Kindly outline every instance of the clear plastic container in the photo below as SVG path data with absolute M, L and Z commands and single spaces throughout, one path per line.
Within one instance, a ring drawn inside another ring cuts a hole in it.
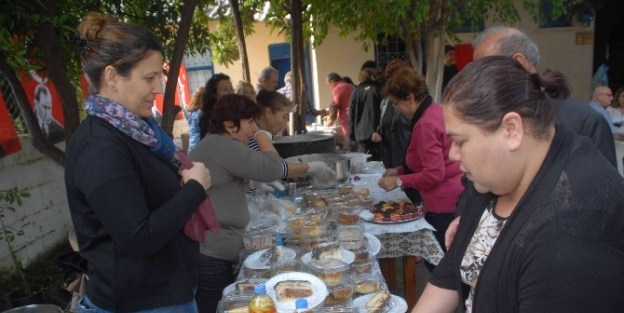
M 337 240 L 340 244 L 342 248 L 352 251 L 355 250 L 359 250 L 366 246 L 365 238 L 363 232 L 363 227 L 360 225 L 339 225 L 336 230 L 335 235 Z
M 367 261 L 355 263 L 355 262 L 351 264 L 351 273 L 355 275 L 368 274 L 372 274 L 373 270 L 374 263 L 376 259 L 374 257 L 370 257 Z
M 243 234 L 243 241 L 245 249 L 252 251 L 256 251 L 269 248 L 273 245 L 273 232 L 265 230 L 259 230 L 257 231 L 248 231 Z
M 218 305 L 217 310 L 218 313 L 249 313 L 249 303 L 254 294 L 234 294 L 236 295 L 227 296 L 221 299 Z
M 271 270 L 272 276 L 285 272 L 298 272 L 302 271 L 303 267 L 302 261 L 294 259 L 296 260 L 284 260 L 276 263 L 271 266 Z
M 271 297 L 266 294 L 266 288 L 264 284 L 258 284 L 254 286 L 254 295 L 249 302 L 249 313 L 276 313 L 276 308 L 275 303 Z
M 382 276 L 377 274 L 368 274 L 364 275 L 351 276 L 354 286 L 354 292 L 355 296 L 367 294 L 378 291 L 382 289 L 384 285 L 384 281 Z
M 328 287 L 328 295 L 325 300 L 325 306 L 334 307 L 338 306 L 347 307 L 351 306 L 353 298 L 354 293 L 354 289 L 353 283 L 348 280 L 344 280 L 343 282 L 337 285 L 332 287 Z
M 342 283 L 344 278 L 347 273 L 349 269 L 349 264 L 339 260 L 333 259 L 325 259 L 321 260 L 311 260 L 308 265 L 314 275 L 318 277 L 329 287 L 338 285 Z

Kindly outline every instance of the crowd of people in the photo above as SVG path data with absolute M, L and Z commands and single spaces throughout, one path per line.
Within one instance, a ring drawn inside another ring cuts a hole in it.
M 425 220 L 435 228 L 435 237 L 446 253 L 438 267 L 428 264 L 432 276 L 413 312 L 454 312 L 459 306 L 466 312 L 620 312 L 624 278 L 624 179 L 617 173 L 613 140 L 622 126 L 624 94 L 621 88 L 614 96 L 606 85 L 596 88 L 590 105 L 570 96 L 569 79 L 561 72 L 548 70 L 538 75 L 539 48 L 527 35 L 516 29 L 502 26 L 487 29 L 474 40 L 474 60 L 460 71 L 450 69 L 441 104 L 433 100 L 423 76 L 402 59 L 390 62 L 382 72 L 372 60 L 362 64 L 357 87 L 336 73 L 326 75 L 333 95 L 328 109 L 307 111 L 323 117 L 327 125 L 336 125 L 341 149 L 367 153 L 387 167 L 377 185 L 387 191 L 401 188 L 413 202 L 425 204 Z M 180 151 L 151 116 L 154 97 L 163 92 L 161 82 L 163 47 L 154 33 L 99 13 L 89 13 L 77 28 L 81 46 L 81 65 L 94 92 L 86 99 L 85 117 L 68 145 L 65 172 L 68 201 L 81 255 L 88 264 L 89 284 L 79 306 L 80 312 L 184 312 L 215 313 L 224 288 L 235 281 L 235 265 L 243 245 L 242 233 L 250 220 L 246 197 L 251 189 L 284 189 L 278 181 L 302 175 L 325 177 L 335 174 L 324 162 L 290 163 L 281 158 L 270 140 L 283 131 L 293 110 L 291 76 L 286 74 L 286 86 L 278 90 L 278 70 L 269 66 L 260 72 L 256 88 L 244 81 L 234 89 L 229 76 L 220 72 L 194 93 L 185 115 L 189 125 L 190 139 L 188 151 Z

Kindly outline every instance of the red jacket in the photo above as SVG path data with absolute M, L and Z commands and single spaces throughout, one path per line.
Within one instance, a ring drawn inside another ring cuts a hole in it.
M 403 188 L 407 187 L 419 189 L 427 211 L 433 213 L 454 213 L 456 209 L 456 202 L 463 189 L 461 182 L 462 171 L 460 170 L 459 163 L 449 160 L 448 156 L 452 141 L 446 134 L 444 125 L 442 107 L 434 102 L 425 111 L 413 127 L 405 161 L 408 167 L 415 173 L 403 176 L 403 168 L 399 167 L 398 169 Z

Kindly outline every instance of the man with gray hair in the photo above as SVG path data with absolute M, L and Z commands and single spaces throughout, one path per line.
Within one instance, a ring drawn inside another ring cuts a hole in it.
M 51 143 L 58 143 L 64 139 L 64 129 L 62 125 L 53 118 L 52 111 L 53 100 L 52 99 L 52 95 L 49 89 L 44 84 L 40 84 L 35 88 L 34 95 L 34 110 L 42 132 L 43 137 Z
M 262 69 L 258 76 L 258 81 L 257 90 L 258 94 L 261 90 L 272 91 L 276 91 L 278 84 L 278 70 L 270 66 L 269 66 Z
M 609 124 L 602 116 L 581 100 L 571 97 L 561 100 L 551 99 L 556 111 L 556 123 L 565 127 L 576 134 L 586 136 L 592 140 L 599 150 L 613 165 L 617 166 L 616 162 L 614 141 Z M 520 63 L 530 72 L 537 72 L 536 68 L 540 60 L 539 50 L 537 44 L 523 32 L 514 28 L 503 26 L 496 26 L 487 29 L 478 35 L 473 42 L 474 53 L 472 57 L 476 60 L 483 57 L 493 55 L 504 55 L 512 57 Z

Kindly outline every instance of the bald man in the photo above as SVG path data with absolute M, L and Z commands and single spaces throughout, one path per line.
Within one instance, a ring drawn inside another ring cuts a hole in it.
M 571 97 L 562 100 L 550 99 L 556 109 L 556 123 L 564 126 L 576 134 L 589 137 L 594 143 L 605 158 L 617 167 L 613 137 L 610 123 L 581 100 Z M 502 55 L 511 56 L 523 65 L 529 72 L 535 72 L 540 59 L 539 49 L 536 43 L 518 29 L 502 26 L 496 26 L 487 29 L 478 35 L 473 42 L 473 58 L 476 60 L 483 57 L 493 55 Z
M 612 133 L 615 133 L 615 128 L 611 121 L 611 119 L 606 109 L 613 101 L 613 94 L 610 88 L 605 86 L 599 86 L 594 89 L 592 97 L 592 101 L 589 103 L 591 107 L 604 117 L 610 125 Z

